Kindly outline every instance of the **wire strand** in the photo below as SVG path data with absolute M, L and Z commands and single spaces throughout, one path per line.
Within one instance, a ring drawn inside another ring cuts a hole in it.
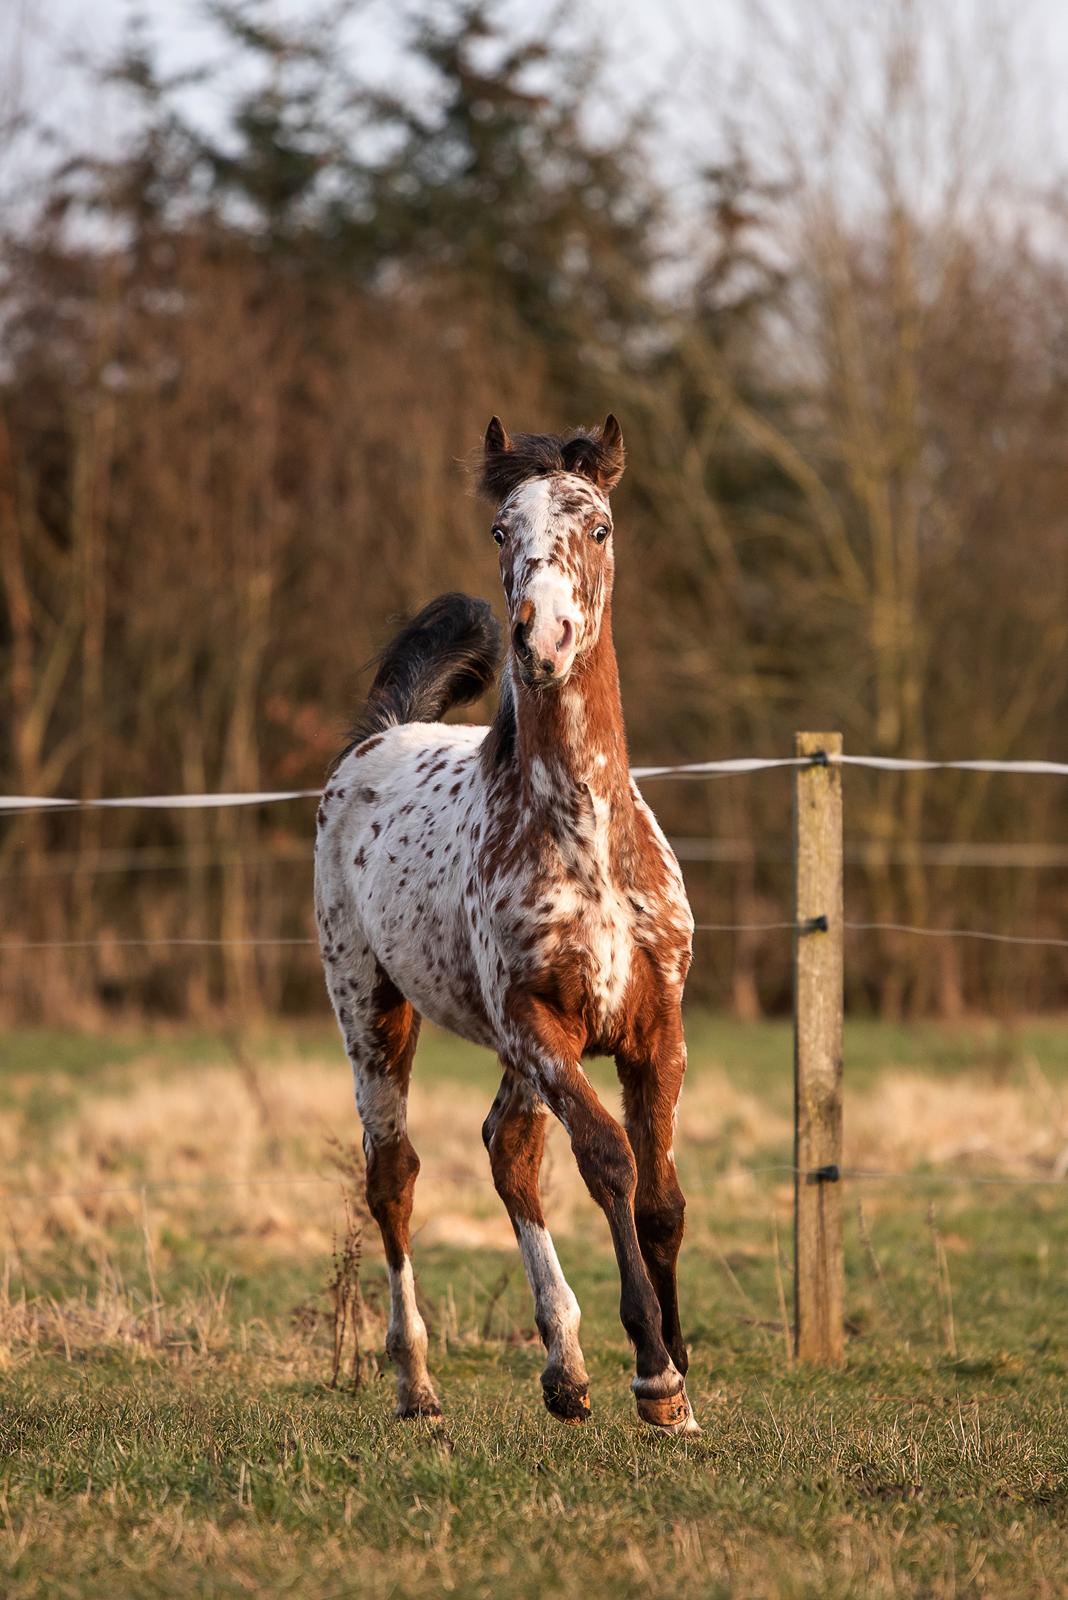
M 150 939 L 133 938 L 69 940 L 0 941 L 0 954 L 48 950 L 110 948 L 312 948 L 318 943 L 312 938 L 221 938 L 176 936 Z M 1068 939 L 1006 934 L 990 930 L 945 929 L 898 923 L 844 921 L 843 928 L 850 932 L 873 931 L 897 932 L 931 938 L 961 938 L 1013 945 L 1044 948 L 1068 948 Z M 751 923 L 695 923 L 694 932 L 728 932 L 815 931 L 809 928 L 799 929 L 796 923 L 786 920 Z
M 141 1184 L 88 1188 L 84 1187 L 51 1191 L 13 1191 L 0 1194 L 0 1200 L 33 1201 L 94 1198 L 118 1196 L 137 1196 L 147 1192 L 181 1189 L 203 1192 L 251 1187 L 272 1187 L 340 1183 L 340 1176 L 300 1174 L 289 1176 L 268 1176 L 260 1175 L 243 1178 L 218 1178 L 198 1180 L 168 1179 L 147 1180 Z
M 1065 1187 L 1068 1183 L 1068 1173 L 1062 1176 L 1035 1176 L 1014 1174 L 930 1172 L 898 1172 L 874 1169 L 839 1167 L 838 1181 L 873 1181 L 901 1183 L 920 1188 L 934 1186 L 970 1186 Z M 740 1166 L 730 1170 L 753 1176 L 777 1174 L 792 1177 L 818 1178 L 818 1173 L 809 1169 L 801 1169 L 789 1164 L 774 1164 L 760 1167 Z
M 695 923 L 694 932 L 746 932 L 794 930 L 797 925 L 791 921 L 776 921 L 763 923 Z
M 320 797 L 320 789 L 297 789 L 277 791 L 222 792 L 77 799 L 64 797 L 0 796 L 0 813 L 21 814 L 37 811 L 64 811 L 94 809 L 200 809 L 264 805 Z M 1007 774 L 1068 776 L 1068 763 L 1045 760 L 941 760 L 841 754 L 824 754 L 821 763 L 897 771 L 957 770 Z M 630 774 L 637 780 L 739 775 L 781 768 L 807 767 L 815 764 L 810 756 L 770 758 L 751 757 L 633 767 Z
M 21 880 L 29 878 L 149 872 L 187 872 L 193 868 L 217 871 L 233 866 L 310 868 L 311 855 L 304 842 L 285 849 L 239 851 L 220 843 L 217 849 L 176 845 L 54 852 L 29 862 L 21 858 L 0 867 L 0 879 Z M 948 841 L 923 841 L 889 846 L 883 839 L 846 839 L 843 852 L 845 864 L 869 866 L 916 865 L 1043 870 L 1068 867 L 1068 845 L 1018 842 L 955 843 Z M 669 841 L 679 861 L 687 865 L 730 864 L 742 859 L 759 865 L 783 865 L 793 860 L 789 849 L 763 840 L 754 852 L 748 841 L 736 838 L 671 835 Z
M 839 753 L 827 755 L 829 764 L 854 766 L 881 770 L 911 771 L 951 770 L 1030 775 L 1068 775 L 1068 762 L 1057 762 L 1045 760 L 992 760 L 980 759 L 940 760 L 854 755 Z
M 200 1193 L 232 1189 L 340 1184 L 342 1175 L 300 1174 L 281 1176 L 260 1174 L 242 1178 L 222 1177 L 202 1179 L 148 1179 L 138 1184 L 44 1190 L 13 1190 L 0 1193 L 0 1201 L 39 1202 L 67 1199 L 95 1199 L 122 1196 L 133 1196 L 170 1190 L 183 1190 Z M 1042 1187 L 1065 1188 L 1068 1184 L 1068 1176 L 1034 1176 L 1013 1174 L 930 1172 L 897 1172 L 873 1169 L 840 1167 L 837 1181 L 875 1181 L 899 1183 L 920 1188 L 935 1186 L 966 1187 Z M 712 1176 L 723 1179 L 739 1175 L 757 1177 L 774 1175 L 817 1179 L 819 1173 L 786 1163 L 756 1166 L 736 1165 Z
M 309 938 L 229 938 L 170 937 L 150 939 L 131 938 L 41 941 L 0 941 L 0 953 L 54 949 L 204 947 L 210 948 L 257 947 L 277 948 L 314 946 L 317 940 Z
M 301 799 L 318 799 L 322 793 L 318 788 L 280 791 L 197 793 L 96 798 L 84 800 L 60 797 L 0 796 L 0 812 L 24 814 L 35 811 L 75 811 L 99 809 L 209 809 L 270 804 Z
M 698 778 L 708 776 L 725 776 L 751 773 L 780 768 L 805 767 L 813 764 L 809 756 L 785 758 L 732 758 L 708 762 L 637 767 L 630 768 L 630 775 L 637 780 L 670 777 Z
M 888 931 L 935 938 L 961 938 L 1014 945 L 1053 948 L 1068 948 L 1068 939 L 1006 934 L 994 931 L 956 928 L 943 929 L 896 923 L 846 921 L 843 925 L 848 931 Z

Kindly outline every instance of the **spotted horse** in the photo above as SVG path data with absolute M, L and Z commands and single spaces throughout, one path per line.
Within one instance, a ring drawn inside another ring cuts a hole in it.
M 640 1419 L 673 1436 L 699 1433 L 686 1392 L 687 1353 L 681 1333 L 675 1277 L 685 1209 L 672 1152 L 676 1107 L 687 1062 L 680 1003 L 691 956 L 692 918 L 676 859 L 629 774 L 611 617 L 614 538 L 609 495 L 624 471 L 624 448 L 619 424 L 611 414 L 598 431 L 508 437 L 496 416 L 486 432 L 479 487 L 495 508 L 493 521 L 510 629 L 497 713 L 490 728 L 441 722 L 447 709 L 476 699 L 496 676 L 501 636 L 487 603 L 451 593 L 432 601 L 385 649 L 361 715 L 321 797 L 316 844 L 316 910 L 326 981 L 352 1066 L 366 1154 L 368 1203 L 382 1233 L 392 1289 L 387 1350 L 397 1368 L 398 1417 L 440 1417 L 411 1265 L 409 1225 L 419 1161 L 407 1132 L 405 1105 L 421 1017 L 499 1054 L 502 1080 L 483 1129 L 494 1181 L 514 1226 L 548 1359 L 541 1380 L 547 1410 L 565 1422 L 581 1422 L 589 1415 L 588 1378 L 579 1339 L 580 1312 L 545 1224 L 538 1183 L 549 1112 L 564 1124 L 582 1179 L 607 1218 L 621 1279 L 620 1317 L 636 1353 L 633 1387 Z M 582 1068 L 585 1056 L 614 1055 L 622 1086 L 625 1128 L 605 1110 Z

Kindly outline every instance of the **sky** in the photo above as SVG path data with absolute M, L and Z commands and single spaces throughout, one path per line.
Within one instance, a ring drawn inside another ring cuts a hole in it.
M 108 59 L 135 14 L 145 18 L 167 69 L 178 72 L 219 59 L 218 41 L 197 0 L 0 0 L 0 201 L 17 192 L 25 209 L 32 209 L 35 180 L 69 139 L 82 149 L 108 150 L 121 141 L 125 118 L 121 100 L 90 88 L 86 63 Z M 699 145 L 697 99 L 702 90 L 696 55 L 705 49 L 714 57 L 725 34 L 739 41 L 741 0 L 711 0 L 722 14 L 715 30 L 708 28 L 708 0 L 587 0 L 579 13 L 584 22 L 603 17 L 612 66 L 608 75 L 610 102 L 590 108 L 591 127 L 612 128 L 614 99 L 631 106 L 643 96 L 655 96 L 675 160 L 683 150 L 695 156 Z M 361 73 L 394 88 L 405 70 L 398 18 L 417 10 L 442 9 L 445 0 L 362 0 L 358 19 L 340 46 L 358 56 Z M 51 124 L 55 134 L 44 146 L 37 136 L 4 140 L 4 86 L 15 83 L 17 103 Z M 553 9 L 554 0 L 501 0 L 521 32 Z M 264 0 L 269 15 L 288 20 L 313 12 L 322 0 Z M 198 117 L 211 122 L 219 112 L 217 90 L 193 90 L 188 100 Z M 692 85 L 687 96 L 681 89 L 687 77 Z
M 722 154 L 713 145 L 729 114 L 743 123 L 776 69 L 758 40 L 760 11 L 776 17 L 790 43 L 780 65 L 788 73 L 806 56 L 814 73 L 833 70 L 816 21 L 821 5 L 843 8 L 849 16 L 888 14 L 888 0 L 587 0 L 574 14 L 596 26 L 609 54 L 604 104 L 590 107 L 591 125 L 611 122 L 613 103 L 651 99 L 666 132 L 659 149 L 669 179 L 678 172 L 681 185 L 702 161 Z M 196 0 L 0 0 L 0 94 L 15 83 L 15 100 L 51 122 L 59 146 L 69 135 L 79 146 L 106 149 L 121 141 L 124 112 L 117 98 L 90 91 L 82 62 L 107 58 L 135 10 L 147 18 L 168 69 L 197 66 L 217 55 L 217 44 Z M 1068 167 L 1068 0 L 981 0 L 915 0 L 918 8 L 931 4 L 951 18 L 964 48 L 977 48 L 982 59 L 985 19 L 1000 9 L 1013 12 L 1019 81 L 1028 87 L 1016 100 L 1010 156 L 1021 184 L 1039 187 L 1062 181 Z M 403 70 L 396 17 L 417 8 L 439 8 L 444 0 L 365 0 L 358 22 L 339 47 L 359 54 L 361 70 L 392 84 Z M 49 158 L 36 141 L 3 139 L 5 106 L 0 98 L 0 185 L 10 192 L 12 172 L 22 185 Z M 553 0 L 502 0 L 520 28 L 552 8 Z M 270 12 L 287 19 L 312 10 L 317 0 L 264 0 Z M 220 110 L 209 89 L 193 95 L 197 115 L 210 121 Z M 789 136 L 804 137 L 804 106 L 800 106 Z M 933 71 L 954 72 L 951 59 Z M 846 69 L 864 74 L 863 59 Z
M 212 57 L 214 36 L 196 0 L 0 0 L 0 61 L 11 52 L 15 39 L 26 61 L 26 81 L 71 107 L 84 100 L 74 57 L 105 57 L 121 37 L 131 15 L 143 15 L 162 45 L 169 66 L 192 66 Z M 604 18 L 612 53 L 622 69 L 615 79 L 623 96 L 643 91 L 664 80 L 677 82 L 696 41 L 713 43 L 707 0 L 588 0 L 583 15 Z M 372 70 L 387 76 L 397 63 L 397 17 L 418 7 L 419 0 L 402 7 L 393 0 L 364 0 L 357 26 L 349 32 L 348 48 L 358 50 Z M 520 30 L 528 17 L 549 13 L 553 0 L 505 0 L 506 13 L 512 13 Z M 287 20 L 313 10 L 317 0 L 267 0 L 267 11 Z M 721 25 L 737 36 L 739 7 L 733 0 L 712 0 L 722 13 Z M 441 10 L 440 0 L 423 0 L 424 5 Z

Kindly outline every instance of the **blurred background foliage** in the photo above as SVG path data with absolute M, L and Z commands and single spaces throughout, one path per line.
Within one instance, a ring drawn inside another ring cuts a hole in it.
M 219 50 L 203 75 L 222 112 L 209 126 L 189 112 L 188 75 L 167 74 L 150 31 L 134 26 L 98 81 L 128 103 L 124 136 L 103 151 L 71 129 L 32 205 L 9 210 L 0 240 L 0 674 L 9 711 L 0 728 L 3 791 L 77 796 L 316 785 L 339 742 L 363 665 L 404 613 L 452 586 L 499 599 L 495 551 L 462 469 L 493 411 L 520 430 L 622 418 L 630 467 L 618 494 L 617 627 L 632 758 L 643 763 L 789 752 L 795 728 L 838 728 L 858 754 L 1064 758 L 1068 716 L 1068 279 L 1063 192 L 1007 183 L 997 156 L 1005 109 L 1027 91 L 988 39 L 954 55 L 939 11 L 899 0 L 813 20 L 821 72 L 766 22 L 760 136 L 724 102 L 715 152 L 679 201 L 670 141 L 651 101 L 620 105 L 597 26 L 562 12 L 518 30 L 490 0 L 408 10 L 403 91 L 385 92 L 337 42 L 352 5 L 310 5 L 290 24 L 255 0 L 211 0 Z M 303 948 L 135 949 L 120 939 L 297 939 L 310 933 L 310 809 L 21 816 L 0 832 L 0 910 L 8 940 L 102 940 L 96 947 L 5 955 L 4 1006 L 12 1017 L 74 1020 L 109 1010 L 191 1015 L 322 1008 L 315 954 Z M 848 906 L 853 918 L 1064 936 L 1068 849 L 1064 783 L 973 774 L 847 774 Z M 765 922 L 789 915 L 790 788 L 786 774 L 649 789 L 683 856 L 698 921 Z M 1068 1000 L 1064 953 L 870 934 L 849 941 L 849 1003 L 890 1015 L 1033 1012 Z M 690 994 L 749 1016 L 789 1003 L 790 940 L 772 932 L 700 936 Z

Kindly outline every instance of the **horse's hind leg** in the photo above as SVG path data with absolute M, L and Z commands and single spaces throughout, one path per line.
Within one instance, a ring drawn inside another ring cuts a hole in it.
M 538 1183 L 546 1133 L 547 1110 L 528 1084 L 506 1068 L 496 1097 L 482 1131 L 489 1155 L 494 1182 L 512 1222 L 535 1304 L 535 1319 L 549 1358 L 541 1377 L 546 1408 L 556 1417 L 567 1422 L 583 1422 L 589 1413 L 588 1380 L 579 1340 L 580 1306 L 563 1274 L 543 1214 Z
M 391 1312 L 385 1349 L 397 1368 L 397 1417 L 441 1417 L 441 1408 L 427 1369 L 428 1334 L 417 1304 L 410 1250 L 410 1223 L 414 1186 L 421 1164 L 407 1133 L 407 1096 L 420 1019 L 387 976 L 367 948 L 356 959 L 351 953 L 326 961 L 328 985 L 353 1070 L 357 1106 L 364 1129 L 367 1203 L 382 1235 L 390 1282 Z

